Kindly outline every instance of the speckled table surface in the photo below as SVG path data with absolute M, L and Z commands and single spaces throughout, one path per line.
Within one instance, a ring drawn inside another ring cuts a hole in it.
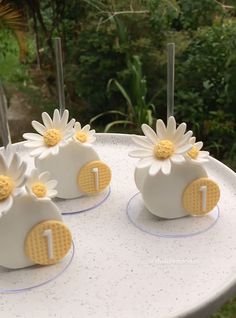
M 0 316 L 6 318 L 46 318 L 50 317 L 63 318 L 85 318 L 89 317 L 98 318 L 122 318 L 207 317 L 225 301 L 236 292 L 236 175 L 228 168 L 219 162 L 213 159 L 207 165 L 208 174 L 219 183 L 221 188 L 220 211 L 220 217 L 217 223 L 207 232 L 189 238 L 162 238 L 150 235 L 141 231 L 130 222 L 126 214 L 126 207 L 129 200 L 137 191 L 133 177 L 135 161 L 128 157 L 128 153 L 133 146 L 130 136 L 124 135 L 100 134 L 95 146 L 101 158 L 112 167 L 113 175 L 111 186 L 111 195 L 102 205 L 91 211 L 79 214 L 65 216 L 64 220 L 71 228 L 75 244 L 75 258 L 64 274 L 52 282 L 39 288 L 26 292 L 15 294 L 0 295 Z M 17 144 L 18 150 L 27 161 L 32 165 L 32 160 L 22 148 L 22 144 Z M 24 280 L 25 271 L 19 271 L 17 281 Z

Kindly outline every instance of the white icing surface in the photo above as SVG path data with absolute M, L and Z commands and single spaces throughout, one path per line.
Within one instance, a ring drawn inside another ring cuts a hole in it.
M 236 219 L 236 175 L 224 165 L 212 158 L 206 166 L 209 177 L 219 183 L 221 190 L 221 198 L 219 204 L 221 215 L 216 225 L 210 230 L 200 235 L 189 238 L 170 239 L 157 237 L 144 233 L 138 229 L 127 219 L 126 208 L 128 201 L 137 191 L 134 180 L 135 160 L 128 157 L 128 152 L 135 148 L 130 136 L 106 134 L 98 137 L 95 146 L 101 157 L 112 168 L 113 176 L 111 187 L 112 191 L 108 200 L 101 206 L 90 213 L 83 213 L 71 216 L 67 216 L 63 219 L 71 229 L 75 243 L 76 251 L 75 257 L 71 265 L 65 273 L 52 283 L 26 293 L 11 295 L 1 295 L 0 309 L 1 317 L 8 318 L 81 318 L 174 318 L 181 317 L 202 318 L 207 317 L 224 302 L 236 293 L 236 233 L 235 229 Z M 22 157 L 27 159 L 33 166 L 33 161 L 26 153 L 21 144 L 15 146 L 21 151 Z M 18 271 L 19 278 L 24 282 L 25 277 L 24 272 Z M 30 274 L 33 281 L 34 277 L 31 270 Z
M 36 167 L 42 172 L 45 171 L 49 171 L 52 178 L 58 181 L 57 189 L 58 193 L 56 197 L 64 199 L 70 199 L 78 197 L 84 195 L 79 189 L 77 179 L 78 173 L 81 168 L 86 164 L 90 162 L 96 160 L 100 160 L 98 155 L 91 145 L 87 144 L 86 145 L 78 143 L 71 141 L 67 146 L 60 148 L 59 154 L 55 156 L 51 155 L 44 159 L 36 159 L 35 162 Z
M 37 224 L 50 219 L 62 221 L 62 218 L 56 205 L 51 200 L 45 201 L 36 200 L 31 196 L 27 194 L 15 198 L 12 208 L 8 212 L 8 213 L 0 218 L 0 265 L 1 265 L 7 268 L 15 269 L 30 266 L 33 264 L 25 254 L 24 249 L 24 245 L 25 239 L 29 231 Z
M 161 172 L 154 176 L 149 176 L 147 168 L 143 169 L 136 168 L 135 177 L 136 183 L 138 188 L 142 194 L 145 205 L 150 212 L 157 216 L 169 219 L 181 217 L 188 215 L 185 210 L 182 203 L 182 198 L 184 190 L 188 184 L 197 179 L 203 177 L 207 177 L 207 174 L 205 170 L 202 166 L 191 163 L 191 160 L 180 165 L 174 164 L 172 166 L 172 170 L 170 175 L 165 175 Z

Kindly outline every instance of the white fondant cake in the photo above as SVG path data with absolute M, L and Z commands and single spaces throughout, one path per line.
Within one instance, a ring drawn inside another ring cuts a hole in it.
M 170 117 L 168 120 L 167 128 L 162 120 L 157 120 L 156 125 L 156 133 L 152 128 L 145 124 L 141 126 L 146 137 L 137 136 L 133 136 L 133 140 L 139 148 L 130 152 L 129 155 L 140 159 L 135 170 L 135 180 L 137 187 L 141 193 L 145 205 L 148 210 L 155 215 L 160 217 L 169 219 L 182 217 L 188 215 L 204 215 L 214 208 L 218 201 L 220 193 L 218 185 L 213 181 L 209 179 L 205 168 L 204 163 L 208 161 L 209 153 L 201 150 L 203 142 L 196 142 L 195 137 L 192 137 L 192 131 L 186 132 L 186 124 L 183 123 L 176 128 L 176 123 L 174 117 Z
M 82 128 L 80 124 L 73 119 L 68 123 L 69 115 L 68 110 L 64 110 L 62 117 L 56 108 L 53 115 L 53 120 L 45 111 L 42 115 L 43 125 L 35 121 L 32 122 L 32 125 L 38 134 L 32 133 L 27 133 L 22 136 L 27 140 L 24 147 L 32 148 L 31 155 L 35 157 L 35 165 L 39 171 L 49 171 L 53 178 L 58 181 L 58 192 L 57 197 L 65 199 L 70 199 L 79 197 L 85 195 L 98 193 L 102 191 L 109 185 L 111 177 L 111 172 L 108 166 L 101 162 L 98 155 L 91 145 L 95 140 L 95 130 L 90 130 L 89 124 Z M 93 162 L 95 163 L 92 169 L 86 169 L 86 165 L 88 165 Z M 85 169 L 86 173 L 82 178 L 80 172 Z M 101 177 L 100 176 L 100 170 L 102 170 Z
M 57 207 L 51 200 L 57 193 L 56 189 L 57 181 L 50 179 L 50 174 L 46 172 L 40 174 L 34 169 L 29 177 L 25 177 L 26 164 L 22 162 L 17 154 L 12 154 L 9 146 L 0 156 L 0 266 L 12 269 L 17 269 L 27 267 L 36 264 L 46 265 L 55 263 L 64 257 L 70 249 L 71 243 L 71 235 L 69 230 L 64 224 L 60 213 Z

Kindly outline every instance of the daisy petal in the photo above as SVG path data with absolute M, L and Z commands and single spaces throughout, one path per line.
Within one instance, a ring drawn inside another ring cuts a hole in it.
M 167 125 L 167 133 L 166 131 L 167 138 L 165 139 L 170 139 L 172 140 L 175 134 L 176 130 L 176 122 L 174 117 L 172 116 L 170 117 L 169 117 Z
M 199 150 L 202 149 L 203 145 L 203 142 L 200 141 L 194 144 L 194 145 L 198 151 Z
M 152 158 L 154 157 L 146 157 L 148 158 L 144 158 L 139 161 L 136 166 L 138 168 L 144 168 L 151 165 L 154 159 Z
M 59 183 L 55 180 L 51 180 L 47 182 L 46 185 L 49 189 L 54 189 L 58 184 Z
M 52 127 L 52 121 L 49 115 L 47 114 L 49 113 L 43 112 L 42 115 L 42 119 L 44 124 L 47 129 L 53 128 Z
M 192 145 L 190 144 L 186 144 L 181 147 L 178 147 L 175 152 L 177 154 L 183 154 L 189 151 L 192 147 Z
M 76 122 L 75 125 L 75 129 L 76 131 L 80 131 L 81 130 L 81 126 L 80 122 Z
M 155 133 L 153 129 L 146 124 L 143 124 L 142 126 L 142 130 L 146 137 L 154 144 L 156 144 L 158 142 L 158 138 L 156 133 Z
M 0 210 L 3 214 L 7 212 L 12 206 L 13 202 L 13 200 L 12 196 L 9 196 L 7 199 L 0 201 Z
M 132 138 L 133 142 L 139 146 L 141 146 L 148 149 L 152 149 L 153 148 L 153 144 L 150 143 L 146 137 L 141 136 L 137 136 L 133 135 Z
M 167 160 L 164 160 L 162 164 L 161 169 L 163 173 L 163 174 L 168 175 L 170 174 L 171 170 L 171 161 L 169 159 L 165 159 Z
M 181 138 L 182 139 L 174 144 L 178 147 L 184 146 L 183 145 L 190 142 L 190 138 L 191 138 L 193 132 L 191 131 L 189 131 Z
M 178 141 L 182 140 L 182 138 L 185 132 L 187 127 L 186 123 L 181 123 L 178 127 L 176 131 L 175 135 L 173 139 L 173 140 L 176 144 Z
M 43 146 L 45 147 L 42 147 L 35 149 L 34 150 L 30 152 L 30 155 L 34 157 L 39 155 L 48 149 L 46 148 L 48 147 Z
M 47 196 L 50 198 L 52 198 L 56 196 L 57 195 L 57 191 L 55 190 L 50 190 L 47 192 Z
M 24 133 L 23 136 L 23 138 L 28 140 L 35 141 L 40 141 L 42 140 L 42 136 L 35 133 Z
M 44 145 L 44 144 L 43 140 L 39 141 L 34 141 L 30 142 L 30 141 L 27 142 L 23 145 L 27 148 L 36 148 Z
M 164 123 L 160 118 L 158 121 L 157 119 L 156 126 L 156 130 L 157 134 L 160 139 L 166 139 L 166 127 Z
M 50 179 L 50 174 L 47 170 L 46 172 L 44 172 L 39 175 L 39 179 L 44 183 L 48 182 Z
M 161 169 L 164 161 L 159 160 L 155 160 L 155 162 L 154 160 L 149 170 L 149 174 L 152 176 L 156 175 Z
M 58 145 L 54 145 L 56 146 L 52 147 L 52 152 L 51 150 L 52 154 L 53 155 L 57 155 L 59 152 L 59 146 Z
M 6 172 L 7 168 L 4 158 L 2 154 L 0 154 L 0 174 L 3 174 L 3 176 Z
M 94 128 L 93 130 L 90 130 L 87 134 L 87 135 L 92 137 L 95 133 L 95 132 Z
M 88 124 L 84 126 L 81 130 L 82 132 L 87 133 L 88 133 L 90 129 L 90 125 Z
M 61 121 L 61 117 L 58 109 L 55 109 L 53 115 L 53 127 L 56 128 L 60 128 Z
M 199 155 L 203 156 L 201 155 L 208 156 L 209 156 L 209 152 L 207 151 L 201 151 L 200 150 Z
M 186 162 L 184 161 L 186 161 L 185 158 L 181 155 L 176 154 L 174 155 L 169 159 L 174 163 L 179 164 Z
M 46 131 L 46 130 L 45 126 L 40 123 L 36 121 L 32 121 L 32 125 L 35 130 L 40 134 L 43 135 Z
M 68 121 L 69 117 L 69 111 L 67 110 L 66 109 L 63 113 L 62 117 L 61 118 L 60 128 L 64 128 L 66 125 Z
M 53 149 L 49 148 L 47 149 L 46 149 L 40 154 L 39 159 L 46 159 L 44 158 L 48 157 L 52 150 Z
M 152 153 L 150 150 L 144 149 L 138 149 L 136 150 L 130 151 L 129 154 L 130 157 L 139 158 L 144 158 L 149 157 L 153 154 Z

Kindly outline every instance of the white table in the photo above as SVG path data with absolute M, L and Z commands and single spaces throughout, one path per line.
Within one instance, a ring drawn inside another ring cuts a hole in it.
M 72 263 L 62 276 L 48 284 L 24 293 L 5 295 L 0 295 L 0 316 L 6 318 L 66 318 L 140 318 L 207 317 L 219 307 L 236 292 L 236 176 L 234 172 L 213 158 L 207 166 L 209 175 L 219 183 L 221 188 L 221 197 L 219 205 L 221 214 L 217 223 L 208 231 L 199 235 L 187 238 L 161 238 L 144 233 L 129 222 L 126 213 L 126 207 L 129 200 L 137 191 L 133 177 L 135 161 L 127 156 L 133 145 L 129 135 L 99 134 L 95 146 L 101 158 L 112 167 L 113 175 L 111 187 L 111 195 L 103 205 L 92 211 L 64 217 L 64 221 L 71 227 L 75 244 L 75 256 Z M 29 163 L 33 163 L 20 144 L 15 145 Z M 24 280 L 24 272 L 18 272 Z

